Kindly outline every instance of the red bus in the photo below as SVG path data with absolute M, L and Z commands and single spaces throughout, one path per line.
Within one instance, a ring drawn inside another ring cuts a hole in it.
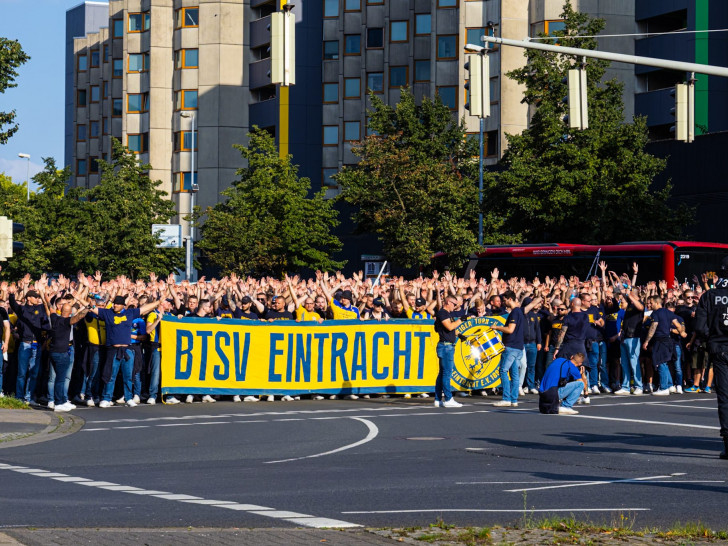
M 498 267 L 501 278 L 524 277 L 530 280 L 538 275 L 542 279 L 546 276 L 577 276 L 582 279 L 601 274 L 598 264 L 602 260 L 606 262 L 609 270 L 632 275 L 632 263 L 637 262 L 639 267 L 638 282 L 666 280 L 669 287 L 673 287 L 673 279 L 677 278 L 680 283 L 686 282 L 692 285 L 694 276 L 710 271 L 719 272 L 721 260 L 728 255 L 728 244 L 676 241 L 632 242 L 609 245 L 588 245 L 555 243 L 536 245 L 497 245 L 484 247 L 483 251 L 472 255 L 465 274 L 474 268 L 477 276 L 489 278 L 492 270 Z

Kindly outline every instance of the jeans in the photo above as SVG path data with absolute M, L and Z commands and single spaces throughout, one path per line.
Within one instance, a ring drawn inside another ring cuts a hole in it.
M 527 365 L 527 358 L 525 348 L 522 352 L 521 357 L 518 364 L 519 372 L 519 389 L 523 387 L 524 381 L 526 377 Z
M 503 400 L 512 403 L 517 402 L 519 391 L 519 366 L 524 350 L 507 347 L 501 357 L 500 364 L 500 375 L 501 385 L 503 392 Z M 511 372 L 509 379 L 509 371 Z
M 589 361 L 591 366 L 588 379 L 590 387 L 602 385 L 608 387 L 609 385 L 609 378 L 607 368 L 607 348 L 605 342 L 594 341 L 586 343 Z
M 70 379 L 73 361 L 71 356 L 67 350 L 66 352 L 50 352 L 51 368 L 55 380 L 54 382 L 53 389 L 49 391 L 49 401 L 54 401 L 57 406 L 68 402 L 68 387 Z
M 657 369 L 659 380 L 659 389 L 662 390 L 668 389 L 673 386 L 671 373 L 667 362 L 658 365 Z
M 536 343 L 526 343 L 525 346 L 526 363 L 527 363 L 525 378 L 525 384 L 527 389 L 535 389 L 536 364 L 537 360 L 538 352 Z
M 448 401 L 452 399 L 451 384 L 452 373 L 454 368 L 454 360 L 455 344 L 441 342 L 437 344 L 436 351 L 439 363 L 439 372 L 436 380 L 435 391 L 435 401 Z
M 102 400 L 108 401 L 112 401 L 113 397 L 115 381 L 121 366 L 124 388 L 124 397 L 126 401 L 132 400 L 133 396 L 132 389 L 132 378 L 134 359 L 133 351 L 127 348 L 125 351 L 126 359 L 122 360 L 117 357 L 117 352 L 115 347 L 108 347 L 107 360 L 112 358 L 112 370 L 110 379 L 104 388 Z
M 42 351 L 37 343 L 26 342 L 22 342 L 18 349 L 18 367 L 16 387 L 16 398 L 29 402 L 31 398 L 35 399 L 35 391 L 37 378 L 40 368 Z
M 640 348 L 640 338 L 625 338 L 621 344 L 621 363 L 623 376 L 621 388 L 627 390 L 630 388 L 630 379 L 634 378 L 634 387 L 637 389 L 643 389 L 641 371 L 639 360 Z
M 558 389 L 558 395 L 561 402 L 561 406 L 565 408 L 571 408 L 576 403 L 584 389 L 584 383 L 579 380 L 567 383 L 565 386 Z
M 675 358 L 672 362 L 673 367 L 674 385 L 682 387 L 683 383 L 682 356 L 682 348 L 679 342 L 675 344 Z
M 159 348 L 151 348 L 149 370 L 150 368 L 149 389 L 149 398 L 157 398 L 158 394 L 160 379 L 160 369 L 161 353 Z M 453 347 L 453 356 L 454 354 L 454 345 Z
M 48 387 L 48 400 L 53 402 L 56 395 L 55 392 L 55 387 L 57 375 L 57 366 L 54 366 L 53 358 L 53 354 L 61 354 L 59 353 L 50 353 L 51 360 L 49 368 Z M 70 345 L 68 353 L 69 357 L 69 365 L 66 374 L 64 383 L 65 387 L 65 396 L 67 400 L 68 392 L 71 379 L 75 353 L 74 347 Z
M 99 388 L 101 371 L 99 365 L 99 361 L 101 360 L 102 348 L 98 346 L 89 345 L 87 348 L 89 362 L 87 362 L 87 370 L 86 375 L 84 375 L 80 392 L 85 394 L 86 400 L 99 398 Z

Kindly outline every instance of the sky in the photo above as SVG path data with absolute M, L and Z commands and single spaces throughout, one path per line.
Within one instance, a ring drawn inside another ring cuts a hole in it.
M 27 160 L 18 157 L 18 153 L 30 154 L 30 177 L 43 169 L 43 157 L 54 157 L 59 168 L 63 168 L 64 154 L 64 81 L 65 11 L 79 4 L 82 0 L 0 0 L 0 36 L 18 40 L 31 59 L 18 69 L 17 87 L 0 94 L 0 111 L 16 110 L 16 121 L 21 127 L 5 145 L 0 145 L 0 171 L 11 177 L 15 182 L 22 183 L 26 180 Z M 31 183 L 31 191 L 36 188 Z

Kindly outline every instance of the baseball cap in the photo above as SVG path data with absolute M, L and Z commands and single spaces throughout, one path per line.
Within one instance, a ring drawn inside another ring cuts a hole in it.
M 116 296 L 113 301 L 113 304 L 116 305 L 126 305 L 126 300 L 124 296 Z
M 350 301 L 354 300 L 353 299 L 352 296 L 352 292 L 349 290 L 344 290 L 341 295 L 341 299 L 347 299 Z
M 31 297 L 40 298 L 40 294 L 36 291 L 34 290 L 30 290 L 26 293 L 26 297 Z
M 241 300 L 242 305 L 243 304 L 247 304 L 252 303 L 252 299 L 248 296 L 244 296 Z
M 425 306 L 427 302 L 426 301 L 424 298 L 418 297 L 420 298 L 416 298 L 415 303 L 416 307 Z
M 380 297 L 376 297 L 373 301 L 373 305 L 378 306 L 382 306 L 382 308 L 385 304 L 383 298 Z

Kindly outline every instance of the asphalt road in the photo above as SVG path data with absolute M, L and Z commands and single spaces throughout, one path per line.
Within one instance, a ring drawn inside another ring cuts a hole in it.
M 87 420 L 83 430 L 60 440 L 0 450 L 0 528 L 19 526 L 46 527 L 269 527 L 398 526 L 425 525 L 439 519 L 463 525 L 504 524 L 555 515 L 608 523 L 628 519 L 638 526 L 670 526 L 675 522 L 702 522 L 715 529 L 727 528 L 725 513 L 727 463 L 716 458 L 722 446 L 719 436 L 715 396 L 619 397 L 601 395 L 576 416 L 545 416 L 537 412 L 537 396 L 527 396 L 517 409 L 492 408 L 493 397 L 460 399 L 466 405 L 458 409 L 434 408 L 430 399 L 400 399 L 240 404 L 230 403 L 78 409 L 73 413 Z

